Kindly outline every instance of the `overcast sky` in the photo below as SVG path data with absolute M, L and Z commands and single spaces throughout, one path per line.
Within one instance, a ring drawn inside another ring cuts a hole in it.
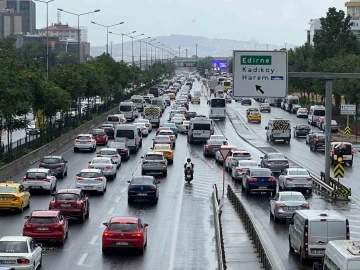
M 118 33 L 136 31 L 140 34 L 144 33 L 150 37 L 178 34 L 200 36 L 211 38 L 246 40 L 253 38 L 263 43 L 282 45 L 283 43 L 302 45 L 306 39 L 306 32 L 310 19 L 323 17 L 330 6 L 345 10 L 344 0 L 214 0 L 132 0 L 128 1 L 106 0 L 54 0 L 49 6 L 49 23 L 56 22 L 57 18 L 57 7 L 76 13 L 84 13 L 97 9 L 101 9 L 98 13 L 82 16 L 80 24 L 88 27 L 88 36 L 92 46 L 106 45 L 106 28 L 94 25 L 91 21 L 106 25 L 110 25 L 125 21 L 123 25 L 112 27 L 110 31 Z M 41 3 L 37 2 L 37 28 L 46 27 L 46 5 Z M 61 22 L 71 25 L 77 25 L 77 17 L 61 12 Z M 110 40 L 117 44 L 121 42 L 121 36 L 110 35 Z

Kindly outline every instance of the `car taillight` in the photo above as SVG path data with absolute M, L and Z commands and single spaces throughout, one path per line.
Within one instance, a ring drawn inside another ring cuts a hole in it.
M 120 150 L 122 153 L 126 153 L 128 151 L 126 149 L 122 149 Z
M 45 177 L 45 182 L 50 182 L 50 178 L 48 176 L 46 179 Z
M 32 225 L 27 223 L 28 224 L 25 224 L 24 228 L 27 229 L 32 228 Z
M 113 167 L 114 166 L 110 165 L 105 168 L 109 169 L 113 169 Z
M 54 227 L 52 228 L 57 229 L 62 229 L 62 226 L 58 224 L 56 224 L 52 226 Z
M 92 140 L 87 140 L 87 142 L 92 142 Z
M 310 205 L 308 203 L 304 203 L 303 205 L 302 203 L 302 207 L 308 209 L 310 209 Z
M 133 234 L 130 236 L 135 237 L 142 238 L 143 236 L 143 234 L 141 233 L 135 233 L 137 234 Z
M 40 163 L 39 166 L 40 167 L 44 167 L 45 164 L 44 163 Z
M 64 166 L 62 164 L 58 164 L 57 166 L 58 168 L 62 168 Z
M 355 149 L 353 147 L 351 150 L 352 155 L 353 154 L 355 154 Z
M 80 142 L 80 140 L 76 139 L 75 142 Z
M 282 203 L 276 203 L 276 208 L 279 208 L 286 207 L 286 205 Z
M 103 236 L 108 237 L 110 237 L 114 235 L 112 233 L 104 232 Z
M 50 209 L 54 208 L 55 201 L 50 201 L 49 208 Z
M 269 182 L 276 182 L 276 178 L 275 177 L 271 177 L 270 179 L 269 177 Z
M 167 144 L 171 144 L 171 142 L 167 142 Z
M 83 204 L 82 201 L 78 200 L 76 204 L 76 208 L 82 208 Z
M 97 177 L 99 178 L 95 178 L 94 180 L 98 181 L 102 181 L 104 179 L 101 177 Z
M 18 260 L 17 258 L 17 263 L 20 264 L 30 264 L 30 260 L 29 260 L 25 258 L 19 258 Z
M 118 156 L 117 155 L 113 155 L 112 158 L 117 158 Z
M 307 181 L 311 181 L 314 180 L 310 177 L 311 178 L 306 178 Z
M 130 185 L 129 186 L 128 188 L 132 190 L 133 188 L 134 190 L 134 187 Z
M 90 165 L 87 167 L 90 169 L 95 167 L 91 165 Z
M 25 176 L 22 180 L 24 182 L 26 182 L 28 180 Z
M 80 181 L 85 179 L 81 177 L 76 177 L 76 181 Z
M 237 171 L 235 172 L 243 172 L 243 170 L 239 168 L 235 170 Z
M 102 157 L 102 155 L 98 154 L 97 157 Z
M 292 181 L 294 179 L 286 177 L 285 180 L 288 181 Z
M 151 187 L 151 190 L 155 190 L 156 192 L 157 188 L 155 187 Z
M 13 201 L 18 201 L 21 197 L 16 196 L 16 197 L 13 198 Z
M 206 149 L 210 149 L 210 145 L 206 145 L 205 147 Z
M 256 182 L 257 180 L 257 178 L 250 177 L 248 180 L 250 181 L 248 182 Z

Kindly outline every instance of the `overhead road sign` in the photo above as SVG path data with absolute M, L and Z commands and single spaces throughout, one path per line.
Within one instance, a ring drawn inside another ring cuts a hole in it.
M 337 163 L 334 168 L 334 177 L 337 178 L 344 178 L 345 171 L 344 170 L 344 164 L 342 163 Z
M 196 63 L 198 62 L 194 61 L 186 61 L 184 62 L 183 63 L 183 67 L 196 67 Z
M 356 115 L 356 105 L 350 104 L 343 104 L 345 105 L 341 105 L 341 115 Z
M 233 95 L 236 97 L 252 97 L 256 98 L 261 97 L 261 98 L 272 97 L 285 97 L 288 93 L 288 59 L 286 51 L 235 51 L 233 53 Z
M 348 126 L 346 126 L 344 130 L 344 133 L 348 135 L 351 134 L 351 128 Z
M 232 148 L 228 147 L 230 148 L 220 148 L 219 150 L 221 155 L 224 161 L 226 159 L 230 152 Z

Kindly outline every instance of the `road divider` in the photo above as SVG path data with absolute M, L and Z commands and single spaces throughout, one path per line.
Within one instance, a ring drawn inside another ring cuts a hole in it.
M 212 197 L 213 205 L 214 219 L 215 229 L 215 233 L 217 249 L 218 260 L 219 266 L 219 270 L 225 270 L 226 268 L 226 261 L 224 249 L 224 245 L 222 233 L 221 222 L 221 210 L 219 206 L 218 192 L 216 184 L 214 184 L 213 187 Z
M 259 260 L 262 264 L 264 270 L 284 270 L 286 269 L 279 257 L 275 248 L 268 237 L 264 229 L 259 221 L 255 218 L 250 209 L 243 203 L 241 197 L 237 196 L 232 187 L 229 184 L 227 187 L 227 196 L 234 206 L 236 211 L 239 215 L 241 220 L 244 224 L 247 231 L 253 243 L 254 247 L 258 253 Z

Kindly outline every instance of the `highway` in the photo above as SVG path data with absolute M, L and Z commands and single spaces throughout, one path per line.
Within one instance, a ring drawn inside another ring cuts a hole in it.
M 71 222 L 68 238 L 64 247 L 44 247 L 43 269 L 61 270 L 68 269 L 104 270 L 113 269 L 190 269 L 217 269 L 217 260 L 211 199 L 212 185 L 217 181 L 221 183 L 221 169 L 203 159 L 200 146 L 190 150 L 187 144 L 185 135 L 178 135 L 174 165 L 169 165 L 167 178 L 160 177 L 160 196 L 159 203 L 155 206 L 144 203 L 128 205 L 127 200 L 127 181 L 133 175 L 140 175 L 140 156 L 150 149 L 155 132 L 153 131 L 148 137 L 143 139 L 143 148 L 128 161 L 123 163 L 115 180 L 109 181 L 107 191 L 104 196 L 91 194 L 90 201 L 90 218 L 83 224 Z M 127 252 L 108 255 L 104 256 L 101 251 L 101 236 L 104 229 L 103 223 L 113 216 L 137 216 L 142 218 L 144 222 L 149 224 L 148 231 L 148 246 L 144 255 L 140 256 Z M 0 218 L 0 236 L 11 235 L 21 235 L 25 216 L 32 210 L 47 209 L 50 199 L 50 195 L 34 194 L 31 199 L 31 206 L 30 210 L 25 210 L 23 214 L 1 213 Z M 74 153 L 71 142 L 58 150 L 56 154 L 63 154 L 69 165 L 68 176 L 58 181 L 57 188 L 68 188 L 74 186 L 75 175 L 83 168 L 87 168 L 88 162 L 96 155 L 92 153 Z M 190 155 L 195 163 L 195 179 L 190 186 L 183 179 L 183 164 Z M 207 105 L 204 101 L 201 105 L 190 105 L 190 110 L 195 110 L 199 113 L 207 113 Z M 13 180 L 18 182 L 23 176 L 24 172 L 16 176 Z M 162 121 L 168 118 L 168 107 Z M 220 177 L 207 177 L 210 175 L 214 176 L 214 172 Z M 200 83 L 195 83 L 194 87 L 200 87 Z

